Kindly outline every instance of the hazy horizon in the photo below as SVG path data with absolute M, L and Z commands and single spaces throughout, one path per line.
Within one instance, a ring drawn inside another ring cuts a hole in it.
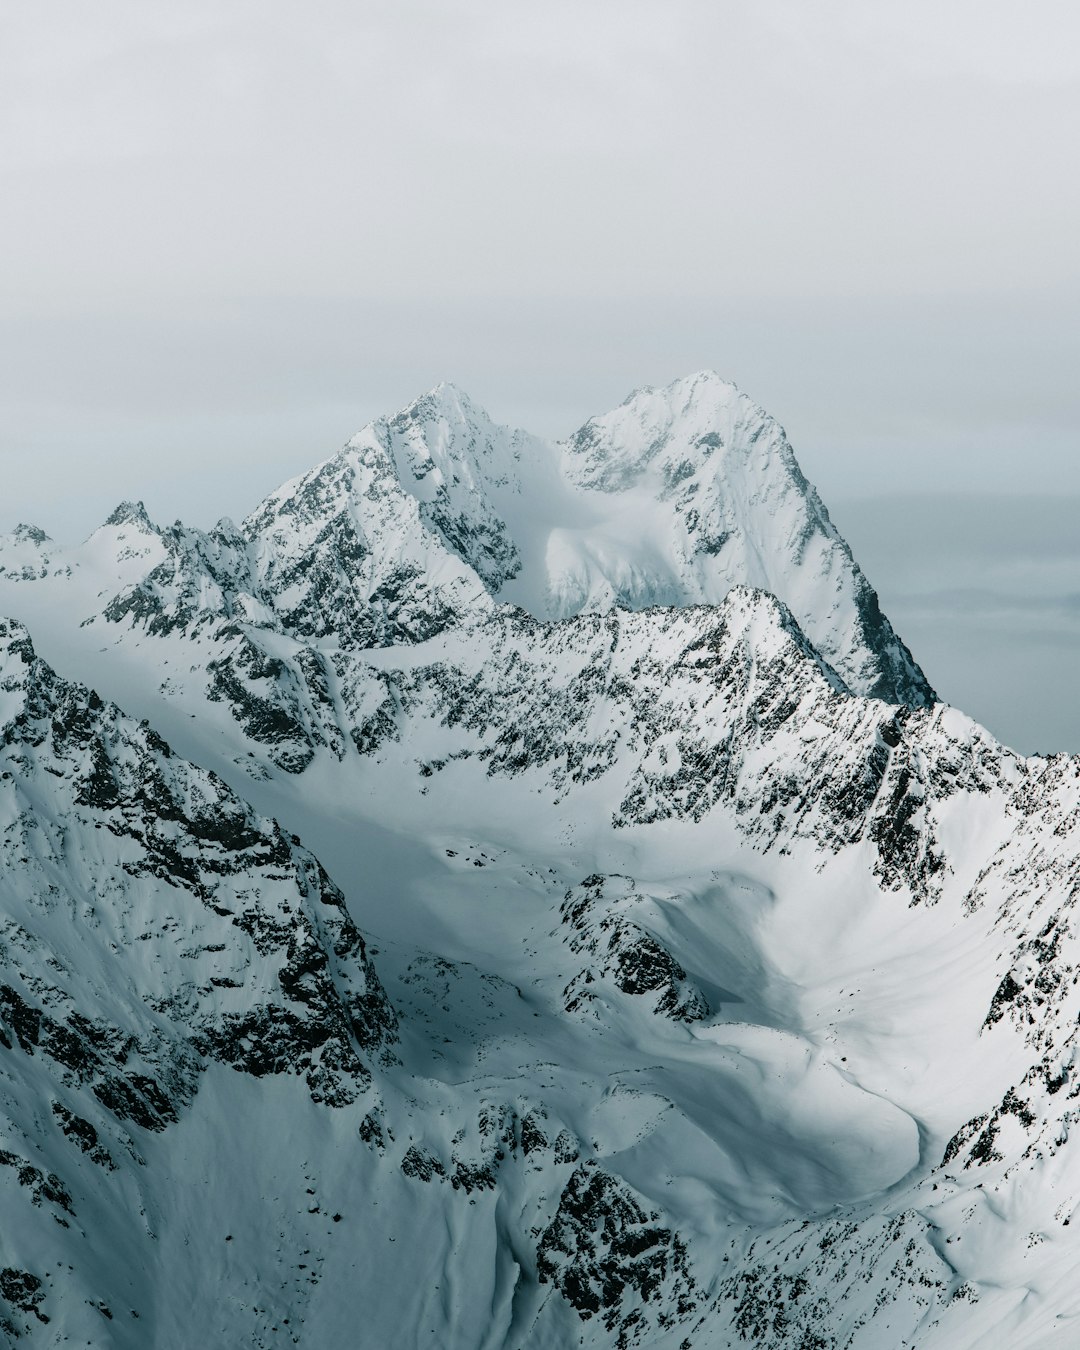
M 199 0 L 170 11 L 123 0 L 48 0 L 5 17 L 0 54 L 0 247 L 9 266 L 0 270 L 0 531 L 26 520 L 72 542 L 90 532 L 122 498 L 144 498 L 153 517 L 208 526 L 221 514 L 241 516 L 279 483 L 333 453 L 358 427 L 449 378 L 499 419 L 556 438 L 639 387 L 714 367 L 777 417 L 932 681 L 1006 738 L 1080 748 L 1069 690 L 1080 654 L 1071 640 L 1071 562 L 1051 575 L 1006 546 L 994 565 L 993 603 L 966 593 L 986 555 L 940 548 L 942 517 L 917 547 L 892 540 L 888 515 L 844 503 L 913 495 L 957 503 L 975 493 L 1080 498 L 1080 178 L 1067 167 L 1080 125 L 1080 11 L 1060 0 L 912 0 L 912 4 L 706 0 L 513 6 L 485 0 L 405 0 L 396 6 Z

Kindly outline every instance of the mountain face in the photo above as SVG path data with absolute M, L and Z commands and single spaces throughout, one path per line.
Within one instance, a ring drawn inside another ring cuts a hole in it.
M 206 1094 L 221 1112 L 223 1070 L 255 1080 L 280 1080 L 282 1094 L 322 1106 L 360 1110 L 376 1096 L 371 1069 L 391 1056 L 397 1022 L 337 887 L 299 843 L 236 797 L 216 775 L 182 761 L 146 723 L 135 723 L 86 688 L 62 680 L 37 656 L 23 626 L 0 623 L 0 805 L 4 901 L 0 953 L 0 1045 L 4 1085 L 0 1182 L 5 1189 L 4 1333 L 52 1344 L 81 1335 L 92 1344 L 180 1343 L 177 1331 L 157 1326 L 178 1241 L 206 1240 L 197 1216 L 185 1214 L 159 1143 L 182 1128 Z
M 562 446 L 561 470 L 583 501 L 602 502 L 603 526 L 587 532 L 561 531 L 549 548 L 549 581 L 557 616 L 616 603 L 633 609 L 656 604 L 718 603 L 733 585 L 746 584 L 772 592 L 787 604 L 817 649 L 855 692 L 921 707 L 933 701 L 933 691 L 880 611 L 876 597 L 801 471 L 780 425 L 729 384 L 707 371 L 660 390 L 641 389 L 612 413 L 592 419 Z M 640 557 L 627 566 L 635 539 L 644 542 Z
M 997 1339 L 1032 1350 L 1073 1345 L 1076 1070 L 1080 760 L 1021 758 L 934 696 L 797 466 L 780 428 L 731 386 L 708 374 L 637 394 L 557 447 L 499 427 L 449 386 L 360 432 L 341 453 L 271 496 L 239 525 L 161 527 L 128 503 L 76 550 L 25 526 L 0 549 L 0 607 L 26 621 L 0 624 L 0 804 L 4 858 L 0 990 L 0 1182 L 10 1189 L 0 1255 L 1 1334 L 26 1345 L 352 1344 L 462 1347 L 769 1347 L 773 1350 L 953 1350 Z
M 104 615 L 116 624 L 132 617 L 156 634 L 224 617 L 316 645 L 355 650 L 423 641 L 449 628 L 485 618 L 501 601 L 519 605 L 538 619 L 560 619 L 584 612 L 719 603 L 734 584 L 765 588 L 786 603 L 816 648 L 853 692 L 922 707 L 935 701 L 927 681 L 881 612 L 875 595 L 797 464 L 780 426 L 731 385 L 704 373 L 659 390 L 641 390 L 610 415 L 593 419 L 559 446 L 496 425 L 462 393 L 443 385 L 396 416 L 371 423 L 331 459 L 270 495 L 238 528 L 225 519 L 208 533 L 180 526 L 158 529 L 139 505 L 125 504 L 65 563 L 94 588 L 82 620 L 99 612 L 98 595 L 112 593 Z M 0 578 L 30 578 L 47 565 L 46 540 L 27 527 L 0 555 Z

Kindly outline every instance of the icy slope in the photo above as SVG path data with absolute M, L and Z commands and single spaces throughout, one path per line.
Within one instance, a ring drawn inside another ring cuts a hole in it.
M 571 879 L 550 932 L 575 960 L 559 996 L 568 1015 L 623 1028 L 628 1043 L 651 1044 L 631 1009 L 687 1025 L 691 1036 L 745 1057 L 752 1081 L 782 1083 L 795 1113 L 785 1138 L 768 1133 L 784 1117 L 779 1101 L 752 1091 L 748 1114 L 720 1060 L 708 1070 L 724 1101 L 701 1111 L 704 1080 L 692 1062 L 680 1084 L 674 1043 L 656 1060 L 667 1072 L 636 1079 L 664 1113 L 643 1144 L 601 1143 L 599 1164 L 655 1201 L 685 1243 L 709 1312 L 702 1327 L 687 1316 L 692 1344 L 798 1346 L 978 1345 L 1001 1322 L 1016 1345 L 1050 1345 L 1078 1307 L 1062 1275 L 1073 1258 L 1070 1197 L 1078 1180 L 1066 1147 L 1074 1011 L 1053 1016 L 1080 958 L 1070 926 L 1078 865 L 1069 839 L 1080 805 L 1077 762 L 1020 759 L 952 709 L 908 711 L 846 696 L 781 606 L 761 593 L 735 591 L 719 609 L 585 617 L 551 626 L 503 616 L 418 647 L 337 661 L 335 694 L 354 748 L 330 773 L 322 812 L 350 816 L 349 799 L 402 842 L 412 833 L 504 879 L 483 892 L 403 877 L 391 912 L 374 918 L 385 933 L 433 932 L 450 957 L 470 955 L 522 984 L 538 957 L 517 951 L 528 911 L 507 903 L 516 865 Z M 900 1169 L 891 1184 L 850 1138 L 832 1165 L 796 1085 L 821 1052 L 840 1074 L 813 1085 L 828 1131 L 854 1121 L 862 1145 L 885 1140 Z M 572 1306 L 589 1311 L 580 1281 L 598 1290 L 608 1250 L 561 1221 L 546 1231 L 569 1260 L 558 1285 Z M 844 1081 L 895 1105 L 918 1124 L 918 1160 L 904 1177 L 902 1133 L 832 1093 Z M 876 1200 L 820 1189 L 820 1165 L 849 1180 L 862 1174 Z M 300 820 L 317 778 L 275 808 Z M 343 876 L 348 864 L 329 837 L 321 847 Z M 642 1299 L 645 1343 L 660 1342 Z M 737 1162 L 733 1172 L 708 1155 L 718 1146 Z M 692 1148 L 679 1117 L 705 1136 Z M 534 954 L 546 948 L 534 926 L 527 937 Z M 748 1192 L 731 1185 L 738 1173 L 753 1179 Z M 755 1209 L 749 1193 L 782 1204 Z

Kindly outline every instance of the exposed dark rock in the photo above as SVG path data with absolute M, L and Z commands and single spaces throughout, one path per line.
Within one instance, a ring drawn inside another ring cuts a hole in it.
M 46 1296 L 40 1278 L 30 1272 L 11 1267 L 0 1269 L 0 1297 L 12 1308 L 24 1313 L 33 1315 L 39 1323 L 46 1324 L 51 1320 L 40 1310 Z M 9 1322 L 5 1324 L 18 1336 L 18 1332 Z
M 654 996 L 654 1011 L 677 1021 L 695 1021 L 707 1016 L 710 1008 L 704 996 L 688 979 L 685 970 L 662 944 L 629 918 L 643 906 L 646 898 L 633 890 L 632 882 L 624 878 L 609 879 L 595 874 L 566 894 L 559 915 L 569 931 L 568 944 L 577 953 L 594 959 L 564 989 L 564 1005 L 571 1013 L 585 1007 L 595 996 L 594 981 L 606 977 L 624 994 Z
M 442 1163 L 435 1155 L 416 1146 L 411 1146 L 403 1157 L 400 1165 L 402 1173 L 412 1179 L 429 1183 L 433 1177 L 445 1178 L 445 1169 Z
M 116 1170 L 116 1165 L 109 1153 L 100 1143 L 97 1130 L 92 1124 L 69 1110 L 59 1102 L 54 1101 L 50 1106 L 64 1135 L 95 1163 L 110 1171 Z
M 542 1234 L 537 1249 L 537 1268 L 539 1281 L 552 1283 L 585 1321 L 598 1314 L 609 1331 L 618 1329 L 618 1346 L 636 1344 L 651 1327 L 689 1318 L 701 1297 L 689 1267 L 685 1246 L 675 1234 L 658 1222 L 659 1214 L 645 1210 L 624 1183 L 601 1170 L 596 1163 L 585 1163 L 575 1170 L 563 1190 L 555 1216 Z M 650 1305 L 669 1304 L 670 1311 L 660 1306 L 649 1317 Z

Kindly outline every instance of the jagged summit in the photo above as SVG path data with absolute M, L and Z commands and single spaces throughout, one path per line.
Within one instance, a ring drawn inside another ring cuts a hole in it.
M 934 692 L 878 607 L 877 598 L 798 465 L 780 425 L 729 382 L 706 370 L 659 388 L 638 389 L 614 411 L 593 418 L 565 442 L 553 444 L 497 423 L 460 388 L 442 383 L 393 416 L 379 418 L 358 432 L 336 456 L 275 492 L 243 523 L 243 532 L 269 562 L 266 572 L 302 586 L 301 573 L 333 571 L 350 593 L 403 596 L 405 612 L 429 605 L 432 621 L 398 625 L 398 631 L 427 632 L 485 608 L 491 599 L 518 604 L 539 618 L 560 619 L 582 611 L 719 602 L 736 583 L 760 587 L 778 595 L 852 690 L 919 706 L 933 702 Z M 422 576 L 427 595 L 416 594 Z
M 550 566 L 552 592 L 566 612 L 608 603 L 717 603 L 732 585 L 742 583 L 768 590 L 784 600 L 817 648 L 854 691 L 916 706 L 932 703 L 936 696 L 909 652 L 880 611 L 877 598 L 798 463 L 781 425 L 733 384 L 705 370 L 662 387 L 638 389 L 615 410 L 593 418 L 561 446 L 563 476 L 584 492 L 604 522 L 585 536 L 565 531 L 555 537 Z
M 450 420 L 482 425 L 494 428 L 496 424 L 484 408 L 480 405 L 459 385 L 451 381 L 441 381 L 417 397 L 396 414 L 382 416 L 378 421 L 421 420 L 436 416 L 442 416 Z
M 0 576 L 8 580 L 28 581 L 39 580 L 49 575 L 53 567 L 53 557 L 59 550 L 49 535 L 38 526 L 20 522 L 6 539 L 0 538 Z
M 277 488 L 238 527 L 223 521 L 210 532 L 153 525 L 142 502 L 123 502 L 87 544 L 96 566 L 123 581 L 105 610 L 114 621 L 132 617 L 162 630 L 218 614 L 276 628 L 294 637 L 353 650 L 422 641 L 454 625 L 483 620 L 497 603 L 513 603 L 543 621 L 609 609 L 718 604 L 734 585 L 750 585 L 781 598 L 818 651 L 852 691 L 918 707 L 934 702 L 934 691 L 883 614 L 873 591 L 798 465 L 781 425 L 716 372 L 702 371 L 660 388 L 639 388 L 616 409 L 592 418 L 567 440 L 555 444 L 498 423 L 455 384 L 439 384 L 397 413 L 372 420 L 326 461 Z
M 150 530 L 155 528 L 142 501 L 123 500 L 114 510 L 104 522 L 105 526 L 118 526 L 133 523 Z

